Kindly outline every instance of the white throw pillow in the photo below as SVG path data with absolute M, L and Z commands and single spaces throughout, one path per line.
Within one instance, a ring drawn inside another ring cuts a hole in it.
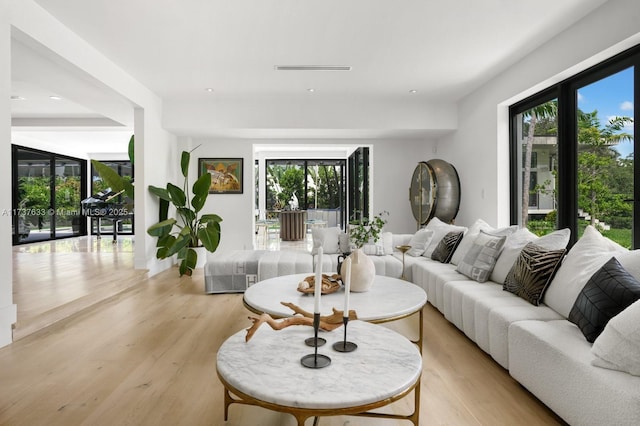
M 596 366 L 626 372 L 635 376 L 640 376 L 640 300 L 630 305 L 624 310 L 609 321 L 600 335 L 596 338 L 591 349 L 592 353 L 596 356 L 591 363 Z
M 451 264 L 458 265 L 468 251 L 473 245 L 475 239 L 479 234 L 481 230 L 489 232 L 493 229 L 488 223 L 481 219 L 477 219 L 469 228 L 467 232 L 464 235 L 462 240 L 459 244 L 450 261 Z
M 319 247 L 323 247 L 323 254 L 332 254 L 341 253 L 340 248 L 340 239 L 341 229 L 337 227 L 333 227 L 331 228 L 320 228 L 312 229 L 312 238 L 313 242 L 312 251 L 313 255 L 317 254 Z
M 622 267 L 630 274 L 640 282 L 640 250 L 632 250 L 623 253 L 619 253 L 615 255 L 616 258 Z
M 416 257 L 422 255 L 426 249 L 430 242 L 433 236 L 434 232 L 425 228 L 419 230 L 415 233 L 411 239 L 408 244 L 411 248 L 405 254 Z
M 348 233 L 342 232 L 339 235 L 339 251 L 342 253 L 348 253 L 352 251 L 353 249 Z
M 468 229 L 467 227 L 453 225 L 445 223 L 436 217 L 435 217 L 426 225 L 425 229 L 433 231 L 433 236 L 424 253 L 421 255 L 430 259 L 434 251 L 444 236 L 450 232 L 461 232 L 466 233 Z
M 549 286 L 544 297 L 544 303 L 564 317 L 567 318 L 579 294 L 591 276 L 597 271 L 613 256 L 619 253 L 626 253 L 628 250 L 603 236 L 592 226 L 587 226 L 583 235 L 570 250 Z
M 522 228 L 507 237 L 501 253 L 497 260 L 491 275 L 490 279 L 499 284 L 503 284 L 509 272 L 518 258 L 522 249 L 527 243 L 532 242 L 539 246 L 549 250 L 559 250 L 567 247 L 570 235 L 569 229 L 558 230 L 544 236 L 538 237 L 526 228 Z
M 383 232 L 381 235 L 380 240 L 376 243 L 382 245 L 384 253 L 384 255 L 389 255 L 393 254 L 394 247 L 393 246 L 393 236 L 391 232 Z

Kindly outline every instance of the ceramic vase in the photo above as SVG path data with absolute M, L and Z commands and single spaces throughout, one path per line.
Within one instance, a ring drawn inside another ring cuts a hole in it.
M 351 260 L 351 271 L 350 290 L 353 292 L 366 292 L 372 287 L 375 277 L 375 266 L 372 260 L 360 249 L 356 249 L 349 257 Z

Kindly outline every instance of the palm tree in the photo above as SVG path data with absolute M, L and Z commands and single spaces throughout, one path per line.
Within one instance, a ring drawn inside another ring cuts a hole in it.
M 525 139 L 524 161 L 523 172 L 522 208 L 521 225 L 526 226 L 528 219 L 529 193 L 531 170 L 531 161 L 536 124 L 542 119 L 554 119 L 557 115 L 557 101 L 555 99 L 539 105 L 526 111 L 522 114 L 524 119 L 529 118 L 527 137 Z

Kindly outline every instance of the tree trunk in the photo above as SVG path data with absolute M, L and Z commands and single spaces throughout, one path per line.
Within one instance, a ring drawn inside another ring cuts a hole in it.
M 525 142 L 523 178 L 522 195 L 522 207 L 521 226 L 526 227 L 528 220 L 529 190 L 531 169 L 531 163 L 535 126 L 537 122 L 537 114 L 532 110 L 530 119 L 528 132 Z

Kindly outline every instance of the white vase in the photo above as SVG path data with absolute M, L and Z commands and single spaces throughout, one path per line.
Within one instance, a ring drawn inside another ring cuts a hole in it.
M 356 249 L 349 257 L 351 260 L 351 269 L 350 290 L 353 292 L 366 292 L 372 287 L 375 277 L 376 272 L 374 262 L 360 249 Z

